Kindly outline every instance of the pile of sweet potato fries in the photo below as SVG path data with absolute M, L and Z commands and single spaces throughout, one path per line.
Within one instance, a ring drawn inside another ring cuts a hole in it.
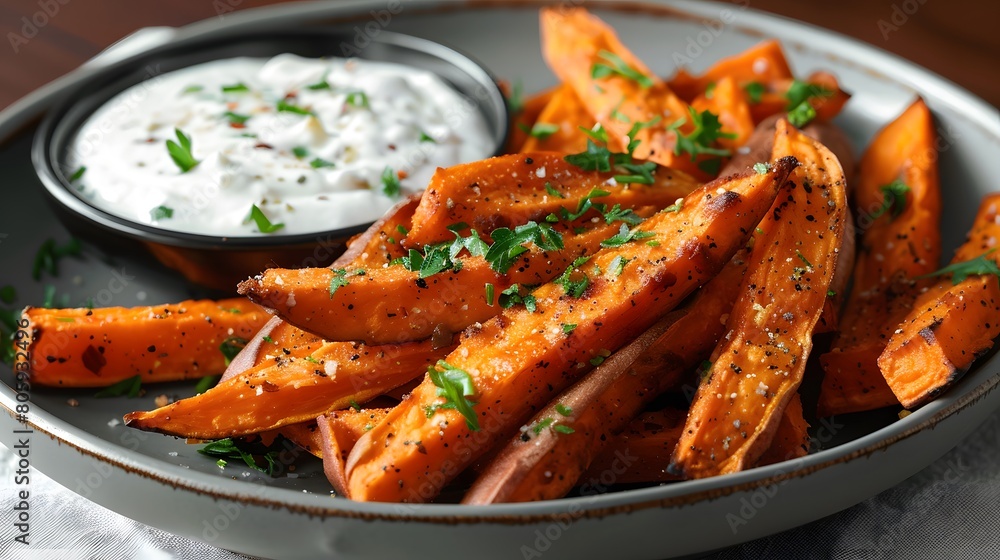
M 947 268 L 940 270 L 940 201 L 935 134 L 930 112 L 919 99 L 872 140 L 856 170 L 850 144 L 832 121 L 850 97 L 828 72 L 796 79 L 777 41 L 767 41 L 717 64 L 699 77 L 681 71 L 670 80 L 660 79 L 627 49 L 608 26 L 584 9 L 547 9 L 540 14 L 544 56 L 561 84 L 524 102 L 515 116 L 507 155 L 439 170 L 422 196 L 401 201 L 328 268 L 270 269 L 238 286 L 245 299 L 124 309 L 73 310 L 29 308 L 32 380 L 39 384 L 72 387 L 106 385 L 137 375 L 144 382 L 218 375 L 226 366 L 218 345 L 245 344 L 217 385 L 198 395 L 124 417 L 130 427 L 201 440 L 283 435 L 323 459 L 325 473 L 338 493 L 355 500 L 428 503 L 463 472 L 474 479 L 462 502 L 480 504 L 558 498 L 602 471 L 623 451 L 638 459 L 617 472 L 616 482 L 653 482 L 713 476 L 806 455 L 809 434 L 798 392 L 817 334 L 830 333 L 830 350 L 817 358 L 824 372 L 818 414 L 832 415 L 890 406 L 917 408 L 951 385 L 1000 334 L 999 194 L 986 198 L 968 239 Z M 696 386 L 688 410 L 664 408 L 659 395 Z

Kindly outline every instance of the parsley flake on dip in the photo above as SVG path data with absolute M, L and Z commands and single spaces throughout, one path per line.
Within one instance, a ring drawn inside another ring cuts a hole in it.
M 299 234 L 325 231 L 375 221 L 407 192 L 421 192 L 436 169 L 491 156 L 494 145 L 487 125 L 476 105 L 432 73 L 405 65 L 356 59 L 314 59 L 284 54 L 269 59 L 237 58 L 214 61 L 171 72 L 136 85 L 115 96 L 84 123 L 69 149 L 69 169 L 86 169 L 73 184 L 94 206 L 121 217 L 172 231 L 209 235 L 236 236 Z

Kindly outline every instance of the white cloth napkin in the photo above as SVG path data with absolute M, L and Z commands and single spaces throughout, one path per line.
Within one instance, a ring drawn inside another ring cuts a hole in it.
M 926 469 L 897 486 L 843 512 L 792 530 L 716 553 L 711 557 L 719 560 L 773 558 L 904 559 L 979 559 L 1000 558 L 1000 411 L 963 442 Z M 176 536 L 134 521 L 92 503 L 37 472 L 31 474 L 32 517 L 30 545 L 26 547 L 14 541 L 15 529 L 8 520 L 16 500 L 15 482 L 16 457 L 0 445 L 0 501 L 3 505 L 0 527 L 0 559 L 88 560 L 95 558 L 105 560 L 234 560 L 248 557 Z

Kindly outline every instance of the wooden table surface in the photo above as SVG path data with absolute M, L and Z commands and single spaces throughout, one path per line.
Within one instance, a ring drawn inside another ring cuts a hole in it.
M 751 7 L 819 25 L 857 38 L 907 58 L 962 85 L 995 106 L 1000 106 L 1000 63 L 1000 3 L 996 0 L 750 0 Z M 0 0 L 0 31 L 8 44 L 0 46 L 0 107 L 4 107 L 41 85 L 69 71 L 117 40 L 142 26 L 179 26 L 199 20 L 218 16 L 220 12 L 278 3 L 286 0 L 173 0 L 166 2 L 115 0 Z

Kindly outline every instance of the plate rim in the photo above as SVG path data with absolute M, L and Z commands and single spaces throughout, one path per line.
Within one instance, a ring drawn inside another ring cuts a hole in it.
M 568 498 L 523 504 L 468 505 L 363 503 L 339 498 L 334 505 L 319 505 L 319 499 L 329 504 L 329 496 L 311 495 L 317 506 L 283 498 L 304 496 L 296 491 L 243 482 L 183 469 L 160 458 L 136 453 L 99 438 L 38 408 L 43 414 L 28 425 L 79 452 L 117 468 L 164 485 L 235 502 L 283 509 L 312 516 L 354 518 L 455 524 L 483 522 L 525 524 L 549 520 L 575 506 L 582 507 L 583 517 L 602 517 L 650 507 L 669 507 L 717 499 L 732 493 L 756 489 L 875 453 L 921 432 L 975 404 L 1000 386 L 1000 373 L 984 373 L 998 361 L 995 356 L 962 379 L 964 392 L 958 393 L 958 387 L 901 420 L 838 446 L 798 459 L 724 476 L 578 498 Z M 990 114 L 998 110 L 960 86 L 913 63 L 868 44 L 803 22 L 745 7 L 740 24 L 732 27 L 745 34 L 760 35 L 764 25 L 776 26 L 770 36 L 807 33 L 820 36 L 824 50 L 782 38 L 785 48 L 806 49 L 871 72 L 877 77 L 931 95 L 1000 143 L 1000 119 L 973 119 L 968 113 Z M 201 21 L 179 29 L 175 40 L 180 41 L 214 32 L 239 33 L 259 25 L 312 16 L 358 21 L 372 6 L 380 6 L 376 0 L 345 0 L 335 5 L 298 3 L 250 9 L 227 17 L 225 22 Z M 659 16 L 703 21 L 733 5 L 685 0 L 606 0 L 581 3 L 592 9 L 626 12 L 640 10 Z M 483 8 L 535 9 L 560 2 L 540 0 L 409 0 L 414 13 Z M 0 389 L 0 405 L 17 422 L 15 392 L 5 382 Z M 38 107 L 18 105 L 35 95 L 31 94 L 7 108 L 27 111 Z M 0 122 L 21 115 L 7 110 L 0 113 Z M 52 91 L 48 100 L 56 98 L 60 91 Z M 966 386 L 979 377 L 985 378 L 970 387 Z M 853 59 L 864 54 L 865 64 Z M 837 48 L 837 55 L 829 54 L 829 48 Z M 783 473 L 792 464 L 801 465 Z M 517 513 L 526 509 L 533 513 Z

